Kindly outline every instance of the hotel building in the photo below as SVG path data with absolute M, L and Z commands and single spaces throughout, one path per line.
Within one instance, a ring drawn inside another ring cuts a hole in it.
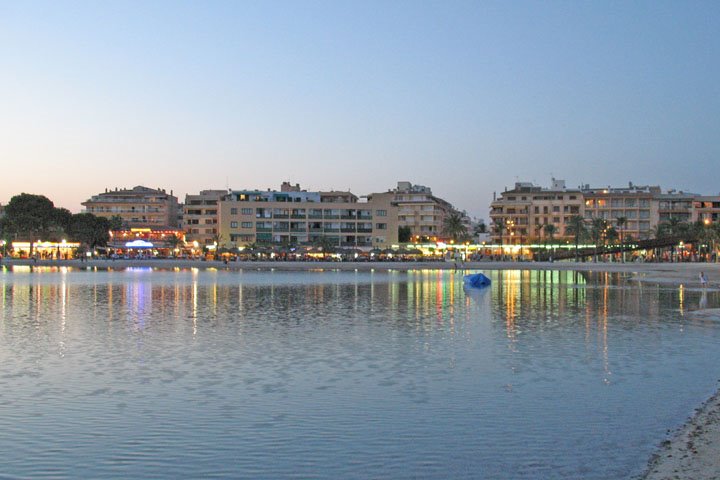
M 238 247 L 250 244 L 309 245 L 322 243 L 339 247 L 369 249 L 376 247 L 384 248 L 398 242 L 397 207 L 393 204 L 394 195 L 390 193 L 371 194 L 362 199 L 349 192 L 340 191 L 320 192 L 310 192 L 300 189 L 299 185 L 284 183 L 280 191 L 238 190 L 230 192 L 219 203 L 218 222 L 221 247 Z

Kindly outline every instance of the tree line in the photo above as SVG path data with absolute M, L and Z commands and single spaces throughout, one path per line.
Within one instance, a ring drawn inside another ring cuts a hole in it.
M 33 255 L 34 245 L 39 239 L 49 241 L 59 241 L 63 239 L 76 242 L 91 249 L 106 245 L 110 238 L 110 230 L 121 229 L 122 221 L 119 216 L 109 219 L 88 213 L 72 214 L 68 209 L 55 207 L 53 202 L 45 196 L 26 193 L 22 193 L 11 198 L 5 208 L 5 214 L 0 220 L 0 237 L 8 243 L 15 241 L 30 241 L 30 255 Z

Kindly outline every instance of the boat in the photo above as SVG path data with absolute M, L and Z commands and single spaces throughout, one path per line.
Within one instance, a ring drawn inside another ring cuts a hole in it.
M 474 288 L 483 288 L 487 287 L 491 285 L 491 281 L 488 277 L 481 273 L 474 274 L 464 275 L 464 282 L 466 286 Z

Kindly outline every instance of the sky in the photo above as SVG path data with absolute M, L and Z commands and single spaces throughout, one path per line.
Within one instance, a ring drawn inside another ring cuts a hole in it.
M 493 194 L 524 180 L 548 187 L 552 177 L 566 180 L 568 187 L 646 184 L 711 195 L 720 195 L 720 2 L 668 1 L 300 1 L 10 1 L 0 0 L 0 204 L 21 192 L 44 194 L 58 205 L 79 213 L 82 201 L 108 188 L 161 187 L 180 197 L 206 189 L 277 189 L 284 180 L 310 190 L 349 190 L 358 195 L 386 191 L 402 180 L 430 187 L 433 193 L 472 215 L 486 219 Z

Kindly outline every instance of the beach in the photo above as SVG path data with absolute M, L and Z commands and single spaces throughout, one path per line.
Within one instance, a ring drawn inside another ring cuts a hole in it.
M 720 391 L 692 412 L 688 412 L 689 420 L 676 432 L 668 432 L 668 440 L 658 439 L 657 451 L 648 462 L 648 468 L 641 478 L 646 480 L 675 479 L 681 480 L 688 479 L 699 480 L 720 478 Z M 67 267 L 82 269 L 123 269 L 135 267 L 151 267 L 161 269 L 191 269 L 305 271 L 319 270 L 372 271 L 455 270 L 457 266 L 452 262 L 435 262 L 429 261 L 407 262 L 293 262 L 258 261 L 227 262 L 177 259 L 111 260 L 91 260 L 81 262 L 77 260 L 48 260 L 42 261 L 3 259 L 2 266 Z M 467 262 L 457 268 L 462 271 L 472 272 L 486 270 L 568 270 L 627 273 L 631 281 L 697 289 L 705 288 L 709 291 L 720 291 L 720 264 L 694 263 L 649 263 L 501 262 Z M 720 309 L 693 310 L 690 314 L 700 318 L 720 320 Z M 699 277 L 703 271 L 708 279 L 708 286 L 702 288 Z

